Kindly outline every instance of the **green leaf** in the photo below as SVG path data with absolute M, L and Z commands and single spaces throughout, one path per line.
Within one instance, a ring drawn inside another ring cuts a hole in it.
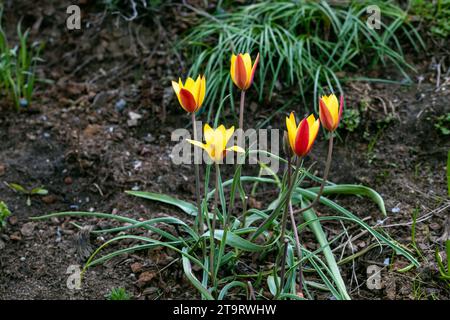
M 267 277 L 267 282 L 270 293 L 275 297 L 277 292 L 277 286 L 275 282 L 275 279 L 273 275 L 271 275 Z M 280 282 L 280 278 L 278 277 L 277 276 L 277 281 Z
M 104 213 L 92 212 L 86 212 L 70 211 L 68 212 L 61 212 L 49 214 L 37 217 L 30 217 L 31 220 L 39 220 L 48 219 L 53 217 L 68 216 L 82 216 L 95 217 L 115 220 L 126 223 L 130 223 L 134 225 L 138 225 L 143 228 L 159 234 L 164 237 L 172 241 L 176 241 L 181 240 L 166 231 L 157 228 L 152 226 L 147 223 L 126 217 L 118 215 Z M 110 230 L 106 230 L 109 232 Z
M 240 287 L 247 291 L 247 284 L 243 283 L 245 282 L 237 281 L 232 281 L 223 287 L 219 294 L 218 299 L 219 300 L 223 300 L 226 296 L 229 290 L 236 287 Z
M 332 274 L 333 278 L 340 293 L 345 300 L 351 300 L 346 288 L 345 284 L 343 280 L 338 266 L 329 244 L 326 236 L 322 228 L 321 223 L 317 220 L 317 216 L 313 210 L 309 209 L 302 214 L 306 222 L 312 221 L 309 227 L 314 234 L 321 247 L 323 248 L 323 253 L 327 262 L 327 264 Z M 308 206 L 309 202 L 305 202 L 304 207 Z
M 192 272 L 192 269 L 190 261 L 184 254 L 182 258 L 183 269 L 186 276 L 191 283 L 199 290 L 203 297 L 209 300 L 214 300 L 213 296 L 211 294 L 202 284 L 195 276 Z M 187 253 L 188 249 L 183 247 L 182 252 Z
M 21 192 L 27 194 L 28 192 L 25 188 L 18 184 L 14 183 L 7 183 L 8 186 L 12 189 L 16 191 Z
M 396 253 L 402 255 L 406 258 L 417 267 L 420 266 L 419 262 L 415 259 L 409 251 L 396 242 L 390 239 L 384 235 L 377 231 L 371 227 L 366 223 L 349 211 L 336 203 L 322 196 L 319 201 L 322 204 L 338 212 L 351 219 L 369 232 L 373 236 L 380 241 L 391 247 Z M 317 194 L 306 189 L 296 188 L 296 192 L 300 194 L 309 200 L 312 200 L 316 198 Z
M 336 194 L 345 194 L 365 196 L 369 198 L 375 202 L 385 217 L 386 215 L 386 211 L 383 199 L 379 193 L 372 189 L 368 187 L 360 185 L 346 184 L 342 184 L 338 185 L 330 186 L 325 186 L 323 191 L 323 195 Z M 317 194 L 320 188 L 318 187 L 314 187 L 312 188 L 308 188 L 307 190 L 311 191 Z
M 240 237 L 234 233 L 228 230 L 226 240 L 226 244 L 232 247 L 240 249 L 245 251 L 256 252 L 260 252 L 267 248 L 271 245 L 264 246 L 258 245 Z M 214 237 L 217 240 L 222 241 L 224 233 L 224 230 L 215 230 Z M 209 238 L 210 234 L 210 231 L 208 231 L 202 235 L 202 238 Z
M 172 205 L 177 207 L 183 211 L 187 214 L 192 216 L 196 216 L 198 211 L 196 206 L 188 202 L 174 198 L 170 196 L 163 194 L 149 192 L 139 191 L 125 191 L 127 194 L 142 198 L 160 202 Z
M 36 188 L 32 189 L 30 193 L 33 195 L 46 195 L 48 194 L 48 190 L 41 188 Z
M 450 150 L 448 151 L 447 166 L 447 179 L 448 193 L 449 198 L 450 196 Z

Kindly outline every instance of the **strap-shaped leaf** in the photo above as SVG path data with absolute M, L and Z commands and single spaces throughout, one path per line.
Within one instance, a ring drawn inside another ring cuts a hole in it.
M 379 193 L 372 189 L 368 187 L 360 185 L 348 184 L 340 184 L 342 185 L 325 186 L 323 191 L 323 195 L 336 194 L 340 194 L 359 195 L 367 197 L 374 201 L 378 206 L 385 217 L 386 215 L 386 211 L 383 199 Z M 320 187 L 314 187 L 312 188 L 308 188 L 307 190 L 311 191 L 318 194 Z
M 320 199 L 320 203 L 327 206 L 332 209 L 338 212 L 351 219 L 369 232 L 369 233 L 380 241 L 391 247 L 396 253 L 402 255 L 406 258 L 417 267 L 420 266 L 419 262 L 415 259 L 409 251 L 403 247 L 398 243 L 390 239 L 384 235 L 377 231 L 371 227 L 361 219 L 346 209 L 334 202 L 323 196 Z M 310 190 L 300 188 L 296 188 L 295 192 L 299 193 L 307 199 L 312 200 L 318 195 Z
M 163 194 L 141 191 L 125 191 L 127 194 L 143 198 L 168 204 L 175 206 L 179 208 L 186 213 L 193 216 L 197 216 L 197 207 L 194 205 L 188 202 L 174 198 L 170 196 Z
M 195 276 L 192 272 L 192 269 L 190 261 L 188 257 L 184 255 L 183 254 L 182 259 L 183 269 L 186 276 L 191 283 L 199 290 L 203 297 L 207 299 L 208 300 L 214 300 L 214 299 L 210 292 L 202 284 Z M 188 250 L 188 249 L 183 247 L 182 252 L 187 254 Z
M 242 238 L 234 233 L 228 230 L 226 240 L 226 244 L 232 247 L 240 249 L 246 251 L 254 252 L 258 252 L 262 251 L 270 246 L 270 244 L 265 246 L 258 245 L 247 240 Z M 224 230 L 215 230 L 214 234 L 214 238 L 217 240 L 222 241 L 224 234 Z M 209 238 L 210 232 L 208 231 L 202 235 L 202 238 Z

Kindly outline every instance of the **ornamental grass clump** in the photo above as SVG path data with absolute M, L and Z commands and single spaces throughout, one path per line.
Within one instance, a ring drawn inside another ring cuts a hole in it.
M 275 125 L 283 131 L 284 155 L 270 154 L 286 167 L 281 174 L 272 171 L 269 176 L 244 175 L 244 171 L 248 165 L 242 162 L 233 165 L 233 177 L 224 181 L 220 170 L 233 152 L 238 153 L 244 160 L 255 154 L 268 154 L 267 150 L 248 148 L 242 134 L 236 146 L 233 141 L 235 123 L 218 124 L 218 116 L 214 124 L 204 124 L 203 135 L 204 141 L 199 139 L 196 129 L 196 115 L 208 94 L 208 86 L 203 75 L 194 79 L 188 78 L 184 84 L 181 80 L 172 82 L 173 89 L 183 110 L 190 114 L 193 126 L 191 139 L 184 141 L 196 151 L 202 151 L 210 163 L 194 164 L 196 199 L 195 203 L 164 194 L 141 191 L 126 191 L 127 194 L 172 206 L 175 215 L 141 221 L 121 215 L 95 212 L 63 212 L 46 215 L 33 219 L 45 219 L 58 216 L 91 217 L 114 220 L 120 225 L 114 228 L 91 231 L 96 234 L 115 234 L 112 238 L 104 242 L 91 256 L 86 263 L 83 272 L 121 254 L 164 247 L 179 254 L 179 267 L 183 269 L 185 277 L 198 291 L 200 299 L 227 299 L 231 298 L 266 299 L 269 293 L 273 299 L 316 299 L 321 291 L 331 297 L 341 300 L 351 299 L 348 285 L 349 281 L 342 275 L 340 266 L 357 258 L 362 252 L 337 258 L 334 251 L 337 247 L 336 242 L 343 240 L 347 233 L 346 224 L 363 230 L 373 238 L 370 248 L 387 249 L 409 261 L 412 266 L 419 266 L 418 262 L 410 251 L 330 198 L 333 194 L 352 195 L 366 197 L 376 202 L 382 214 L 386 215 L 383 199 L 377 192 L 365 186 L 346 184 L 338 185 L 329 181 L 328 177 L 332 163 L 333 138 L 338 128 L 344 105 L 343 95 L 338 99 L 335 94 L 319 97 L 318 114 L 311 114 L 298 122 L 293 112 L 284 121 Z M 241 91 L 241 110 L 237 132 L 244 127 L 244 99 L 246 90 L 250 90 L 259 60 L 259 55 L 251 63 L 250 54 L 232 55 L 230 73 L 232 81 Z M 313 153 L 319 136 L 328 139 L 329 146 L 322 177 L 317 177 L 304 165 L 306 157 Z M 272 191 L 273 196 L 266 196 L 261 206 L 249 207 L 248 200 L 261 186 Z M 338 221 L 344 229 L 332 236 L 325 233 L 323 225 Z M 317 243 L 317 249 L 313 250 L 302 242 L 302 236 L 309 231 Z M 129 245 L 104 253 L 104 249 L 123 240 Z M 133 235 L 134 228 L 151 231 L 153 237 Z M 184 219 L 175 217 L 181 212 L 185 214 Z M 200 169 L 204 169 L 203 182 L 200 175 Z M 214 187 L 210 188 L 210 180 L 214 180 Z

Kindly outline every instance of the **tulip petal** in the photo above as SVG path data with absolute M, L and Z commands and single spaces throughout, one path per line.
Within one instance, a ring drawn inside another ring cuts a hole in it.
M 179 84 L 177 82 L 173 81 L 172 82 L 172 86 L 174 90 L 178 100 L 181 106 L 182 106 L 182 104 L 179 92 L 180 90 Z
M 286 117 L 286 127 L 287 127 L 289 143 L 292 150 L 293 152 L 295 149 L 295 142 L 297 131 L 297 127 L 295 117 L 293 112 L 292 111 L 289 117 L 290 118 Z
M 252 65 L 251 58 L 249 54 L 250 53 L 246 53 L 242 55 L 241 55 L 243 60 L 246 72 L 246 88 L 250 87 L 248 86 L 251 76 Z
M 252 68 L 249 80 L 247 84 L 247 88 L 248 88 L 252 85 L 254 77 L 256 70 L 256 68 L 259 62 L 260 57 L 259 53 L 258 53 Z
M 320 123 L 319 119 L 318 119 L 314 121 L 314 122 L 310 127 L 309 137 L 308 152 L 310 151 L 314 143 L 318 133 L 320 125 Z
M 195 86 L 196 82 L 190 77 L 189 76 L 185 83 L 183 87 L 183 88 L 188 90 L 190 92 L 195 96 Z
M 328 95 L 330 96 L 326 96 L 322 97 L 322 101 L 323 100 L 331 115 L 333 119 L 333 127 L 337 122 L 338 121 L 339 107 L 337 97 L 333 94 Z
M 232 151 L 236 152 L 243 153 L 246 151 L 244 149 L 238 146 L 232 146 L 228 148 L 227 147 L 226 151 Z
M 241 90 L 245 90 L 245 88 L 247 81 L 247 74 L 244 61 L 241 54 L 240 54 L 236 57 L 235 66 L 235 83 Z
M 320 99 L 319 102 L 319 117 L 322 123 L 322 124 L 327 130 L 331 131 L 335 130 L 333 129 L 334 125 L 333 118 L 328 109 L 326 103 L 322 100 L 324 99 Z
M 308 152 L 311 147 L 316 137 L 318 130 L 318 122 L 315 118 L 313 114 L 312 114 L 307 118 L 309 129 L 309 133 L 308 148 Z
M 308 151 L 309 139 L 309 125 L 307 120 L 303 119 L 300 124 L 297 133 L 295 143 L 295 148 L 294 152 L 299 156 L 304 156 L 306 155 Z
M 230 74 L 233 82 L 237 85 L 236 83 L 235 74 L 235 69 L 236 55 L 232 54 L 230 66 Z
M 191 113 L 195 111 L 196 109 L 196 103 L 194 97 L 191 92 L 186 89 L 182 88 L 179 92 L 180 97 L 181 105 L 187 112 Z
M 180 88 L 178 83 L 174 81 L 172 81 L 172 86 L 176 94 L 178 95 L 179 93 Z
M 226 130 L 227 131 L 224 125 L 220 125 L 215 131 L 215 145 L 223 150 L 226 148 L 227 141 L 226 138 L 227 134 Z
M 196 112 L 201 107 L 205 97 L 206 89 L 206 81 L 205 76 L 202 76 L 200 80 L 200 86 L 198 98 L 197 103 L 197 108 Z
M 207 145 L 202 143 L 201 142 L 189 139 L 186 139 L 186 141 L 205 150 L 207 150 Z
M 344 103 L 344 95 L 343 97 L 341 94 L 340 99 L 339 114 L 337 122 L 335 126 L 335 130 L 337 128 L 341 119 L 343 111 Z
M 208 125 L 210 124 L 205 124 L 204 127 L 204 138 L 206 142 L 206 144 L 209 144 L 213 143 L 214 135 L 214 130 Z

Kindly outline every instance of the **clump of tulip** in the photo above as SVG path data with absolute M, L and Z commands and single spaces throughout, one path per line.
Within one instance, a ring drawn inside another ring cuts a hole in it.
M 333 144 L 333 132 L 338 128 L 343 108 L 343 100 L 341 96 L 339 104 L 335 94 L 327 96 L 321 96 L 319 102 L 319 117 L 311 114 L 297 122 L 293 111 L 286 119 L 286 134 L 288 169 L 286 184 L 283 194 L 276 210 L 269 216 L 264 219 L 260 226 L 249 239 L 253 242 L 277 217 L 282 211 L 280 243 L 284 254 L 281 260 L 279 289 L 284 286 L 286 271 L 286 252 L 288 240 L 285 235 L 289 216 L 293 230 L 297 255 L 300 261 L 302 257 L 301 243 L 296 226 L 295 213 L 301 213 L 313 207 L 319 200 L 326 182 L 331 163 Z M 216 246 L 216 240 L 226 236 L 222 233 L 221 237 L 217 236 L 216 225 L 221 185 L 220 166 L 228 152 L 244 153 L 246 151 L 240 146 L 227 146 L 234 132 L 234 125 L 228 129 L 222 124 L 213 129 L 210 125 L 205 124 L 203 132 L 205 142 L 198 141 L 195 124 L 195 114 L 201 107 L 205 97 L 206 89 L 206 81 L 204 76 L 198 76 L 195 81 L 189 77 L 184 84 L 180 79 L 176 82 L 172 80 L 172 85 L 181 107 L 187 112 L 191 114 L 193 126 L 194 139 L 186 139 L 191 144 L 205 151 L 214 164 L 216 175 L 216 185 L 214 193 L 214 202 L 211 222 L 208 226 L 209 244 L 209 274 L 211 278 L 211 287 L 217 288 L 216 276 L 219 266 L 215 255 L 219 253 Z M 329 149 L 323 177 L 320 189 L 312 203 L 294 213 L 291 199 L 293 190 L 297 185 L 298 176 L 302 165 L 302 161 L 311 151 L 319 132 L 321 124 L 329 133 Z M 249 53 L 240 53 L 231 57 L 230 73 L 231 79 L 241 93 L 239 124 L 239 129 L 243 129 L 244 119 L 245 92 L 251 87 L 260 58 L 258 53 L 253 63 Z M 202 233 L 204 229 L 203 222 L 205 218 L 208 223 L 210 218 L 201 210 L 200 183 L 198 164 L 196 167 L 196 175 L 198 215 L 198 230 Z M 302 280 L 303 271 L 299 264 L 299 288 L 297 293 L 299 297 L 303 297 Z M 222 216 L 224 234 L 231 229 L 229 212 L 226 219 Z M 204 256 L 206 256 L 207 244 L 203 240 L 202 245 Z M 293 156 L 295 159 L 295 171 L 291 172 Z

